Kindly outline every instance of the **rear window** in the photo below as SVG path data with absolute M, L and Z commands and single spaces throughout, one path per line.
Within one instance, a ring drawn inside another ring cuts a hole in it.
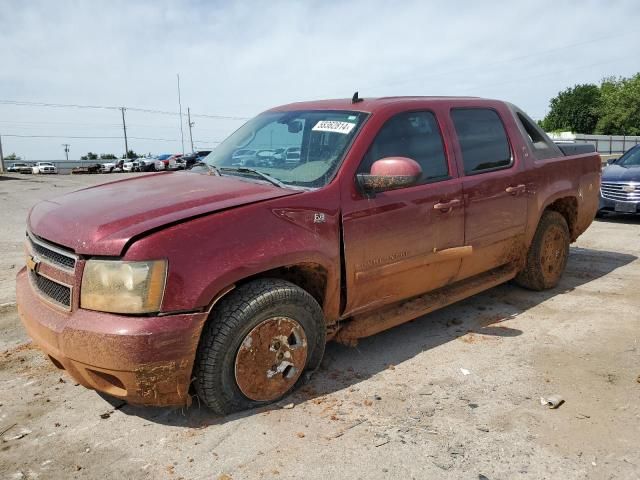
M 512 160 L 508 139 L 501 119 L 493 109 L 470 108 L 468 109 L 452 109 L 451 114 L 462 153 L 465 174 L 470 175 L 511 166 Z

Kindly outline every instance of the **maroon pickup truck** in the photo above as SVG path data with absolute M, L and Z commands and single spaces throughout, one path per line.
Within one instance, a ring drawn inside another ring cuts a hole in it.
M 565 155 L 526 114 L 510 103 L 486 99 L 410 97 L 362 99 L 298 103 L 275 108 L 255 117 L 230 136 L 193 171 L 152 174 L 92 187 L 37 204 L 29 214 L 26 238 L 27 263 L 17 276 L 18 307 L 26 330 L 56 366 L 67 371 L 80 384 L 139 405 L 189 405 L 194 393 L 214 411 L 224 413 L 269 403 L 284 396 L 319 366 L 328 339 L 349 344 L 509 280 L 536 291 L 557 285 L 567 262 L 569 246 L 590 224 L 597 210 L 601 160 L 595 152 Z

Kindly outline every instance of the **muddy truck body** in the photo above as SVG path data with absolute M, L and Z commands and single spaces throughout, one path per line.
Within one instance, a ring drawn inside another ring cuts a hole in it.
M 566 155 L 520 109 L 505 102 L 473 98 L 402 97 L 354 99 L 298 103 L 275 108 L 248 121 L 191 171 L 152 174 L 88 188 L 34 205 L 27 220 L 26 265 L 17 275 L 17 301 L 21 319 L 30 336 L 58 368 L 66 370 L 80 384 L 139 405 L 189 405 L 195 395 L 216 412 L 224 413 L 270 403 L 286 395 L 320 364 L 327 340 L 349 344 L 509 280 L 536 291 L 556 286 L 567 262 L 570 244 L 591 224 L 598 207 L 601 162 L 596 152 Z

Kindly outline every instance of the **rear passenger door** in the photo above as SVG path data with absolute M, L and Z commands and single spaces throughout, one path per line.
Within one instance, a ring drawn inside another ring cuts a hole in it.
M 465 207 L 465 244 L 472 247 L 473 254 L 463 260 L 457 281 L 511 262 L 524 247 L 524 237 L 527 215 L 527 202 L 525 174 L 520 157 L 509 140 L 504 122 L 497 110 L 490 108 L 455 108 L 450 111 L 451 120 L 457 139 L 458 168 L 464 173 L 462 184 Z
M 381 127 L 359 165 L 358 173 L 369 173 L 374 162 L 382 158 L 398 156 L 411 158 L 420 164 L 423 172 L 418 184 L 410 187 L 378 193 L 372 198 L 358 192 L 343 200 L 343 234 L 347 299 L 344 311 L 345 315 L 362 312 L 420 294 L 447 284 L 457 275 L 462 252 L 464 232 L 464 214 L 461 183 L 455 172 L 455 165 L 447 154 L 439 125 L 431 111 L 402 112 L 391 117 Z

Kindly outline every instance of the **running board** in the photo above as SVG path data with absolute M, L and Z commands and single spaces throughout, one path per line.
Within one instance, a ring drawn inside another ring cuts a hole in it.
M 334 338 L 337 342 L 349 345 L 355 345 L 358 339 L 374 335 L 388 329 L 417 318 L 508 281 L 515 277 L 518 270 L 511 265 L 507 265 L 490 271 L 411 299 L 400 302 L 377 310 L 373 312 L 354 316 L 348 321 L 341 325 Z

